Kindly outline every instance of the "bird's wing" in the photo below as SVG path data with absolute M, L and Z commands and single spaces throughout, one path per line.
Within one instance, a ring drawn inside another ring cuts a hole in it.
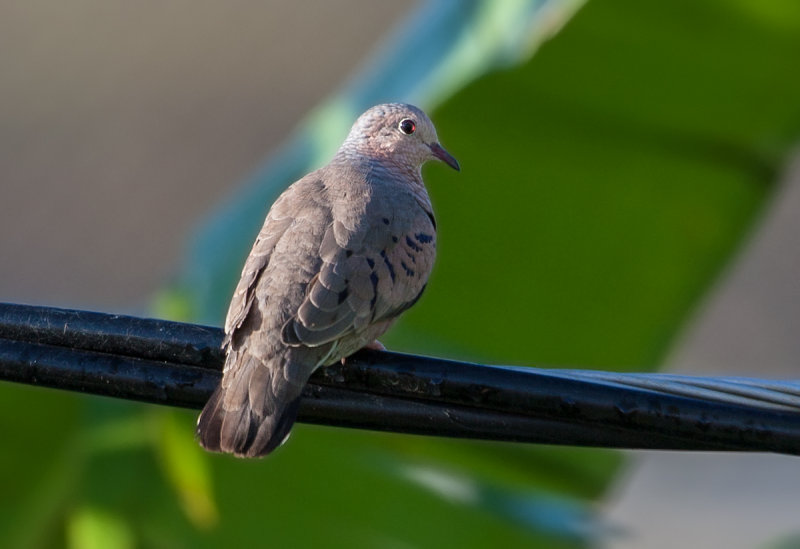
M 224 346 L 229 346 L 234 333 L 241 327 L 253 304 L 255 295 L 255 290 L 259 278 L 269 263 L 271 255 L 278 241 L 291 225 L 293 218 L 292 207 L 296 186 L 291 186 L 275 202 L 271 208 L 263 226 L 259 233 L 243 268 L 241 277 L 233 295 L 226 318 Z
M 413 305 L 424 289 L 435 255 L 435 232 L 429 216 L 416 204 L 412 211 L 400 210 L 400 219 L 378 216 L 378 223 L 367 224 L 362 230 L 351 231 L 340 221 L 334 220 L 325 232 L 320 247 L 321 268 L 308 285 L 305 298 L 294 316 L 283 326 L 282 339 L 288 345 L 320 346 L 351 334 L 357 334 L 373 323 L 389 320 Z M 387 224 L 380 219 L 391 219 Z

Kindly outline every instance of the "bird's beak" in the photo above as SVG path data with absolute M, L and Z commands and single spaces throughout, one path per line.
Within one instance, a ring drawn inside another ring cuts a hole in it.
M 433 156 L 444 162 L 456 171 L 460 171 L 460 166 L 457 160 L 449 153 L 438 143 L 434 141 L 430 146 Z

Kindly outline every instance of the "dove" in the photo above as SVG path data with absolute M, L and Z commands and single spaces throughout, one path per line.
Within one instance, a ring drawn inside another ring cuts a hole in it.
M 436 221 L 421 173 L 421 166 L 435 158 L 460 171 L 459 162 L 440 145 L 434 125 L 423 111 L 409 104 L 392 103 L 373 106 L 358 118 L 331 162 L 296 181 L 274 202 L 248 256 L 226 317 L 224 345 L 226 356 L 222 379 L 198 418 L 197 433 L 200 444 L 209 451 L 230 453 L 240 457 L 260 457 L 269 454 L 285 441 L 296 418 L 303 388 L 314 371 L 346 358 L 363 347 L 381 348 L 377 340 L 423 293 L 434 262 L 436 247 Z

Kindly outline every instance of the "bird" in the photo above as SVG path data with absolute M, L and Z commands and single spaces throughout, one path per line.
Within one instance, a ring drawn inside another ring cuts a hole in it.
M 264 457 L 281 445 L 287 439 L 297 415 L 302 391 L 313 371 L 344 359 L 363 347 L 383 348 L 376 339 L 389 329 L 401 314 L 417 302 L 426 287 L 436 254 L 436 218 L 420 171 L 424 162 L 437 159 L 460 172 L 459 162 L 441 146 L 433 123 L 420 108 L 402 102 L 376 105 L 357 118 L 345 140 L 328 164 L 295 181 L 273 203 L 243 268 L 226 317 L 224 343 L 226 358 L 221 381 L 198 417 L 197 436 L 201 446 L 210 451 L 228 453 L 240 457 Z

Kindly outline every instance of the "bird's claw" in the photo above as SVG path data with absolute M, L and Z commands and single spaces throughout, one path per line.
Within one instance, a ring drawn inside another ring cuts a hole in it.
M 377 351 L 386 351 L 387 349 L 381 342 L 376 339 L 363 347 L 362 349 L 365 349 Z M 347 357 L 341 357 L 341 364 L 344 365 L 346 364 Z

